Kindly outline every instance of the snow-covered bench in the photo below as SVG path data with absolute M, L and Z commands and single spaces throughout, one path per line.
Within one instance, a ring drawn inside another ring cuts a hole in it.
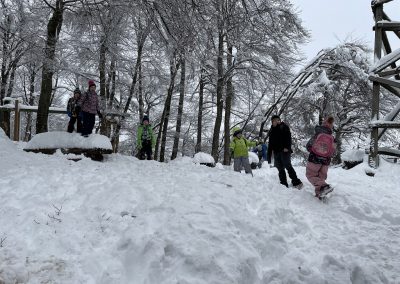
M 112 154 L 112 147 L 108 137 L 96 134 L 92 134 L 86 138 L 77 133 L 59 132 L 45 132 L 47 133 L 36 134 L 27 144 L 24 149 L 24 151 L 37 153 L 54 154 L 59 148 L 63 154 L 70 154 L 83 155 L 97 161 L 103 160 L 103 154 Z M 76 158 L 72 160 L 80 160 Z

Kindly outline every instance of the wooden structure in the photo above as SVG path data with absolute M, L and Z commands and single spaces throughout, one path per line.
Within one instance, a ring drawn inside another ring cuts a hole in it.
M 13 137 L 13 141 L 19 141 L 20 139 L 20 128 L 21 112 L 37 112 L 37 107 L 33 106 L 21 105 L 18 99 L 14 99 L 14 105 L 12 105 L 9 101 L 9 103 L 5 105 L 0 107 L 0 112 L 10 112 L 8 113 L 14 112 L 14 118 Z M 49 109 L 49 113 L 63 114 L 67 114 L 67 112 L 65 108 L 60 108 L 50 107 Z
M 371 138 L 369 150 L 369 165 L 373 168 L 379 167 L 379 154 L 395 156 L 399 156 L 399 149 L 378 148 L 378 142 L 388 128 L 396 129 L 400 129 L 400 122 L 395 120 L 400 111 L 400 103 L 398 103 L 386 117 L 380 119 L 380 108 L 381 88 L 388 90 L 392 94 L 400 98 L 400 66 L 395 65 L 400 58 L 400 49 L 392 51 L 387 32 L 393 32 L 396 37 L 400 39 L 400 22 L 392 21 L 384 11 L 384 4 L 394 0 L 376 0 L 371 2 L 371 5 L 374 16 L 375 22 L 374 30 L 375 34 L 374 55 L 376 60 L 375 64 L 370 70 L 370 74 L 369 79 L 373 82 L 372 103 L 372 110 L 370 128 L 371 126 Z M 384 54 L 382 57 L 382 50 Z

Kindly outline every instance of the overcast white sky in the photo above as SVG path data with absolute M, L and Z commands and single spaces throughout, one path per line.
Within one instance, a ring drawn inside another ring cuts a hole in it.
M 366 42 L 373 49 L 374 34 L 372 30 L 374 23 L 373 16 L 369 0 L 290 0 L 300 13 L 300 17 L 303 21 L 303 25 L 310 31 L 312 37 L 310 43 L 304 47 L 304 53 L 310 61 L 321 49 L 326 48 L 333 47 L 349 38 L 360 39 Z M 400 0 L 395 0 L 384 5 L 384 10 L 393 21 L 400 21 Z M 390 36 L 391 43 L 393 49 L 400 47 L 400 39 L 395 38 Z

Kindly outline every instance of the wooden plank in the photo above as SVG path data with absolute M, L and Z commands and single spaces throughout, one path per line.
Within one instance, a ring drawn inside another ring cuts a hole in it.
M 20 116 L 19 101 L 17 100 L 15 101 L 14 118 L 14 130 L 13 141 L 19 141 L 20 127 Z
M 380 121 L 378 122 L 372 122 L 368 125 L 372 128 L 400 128 L 400 122 L 395 122 L 391 121 L 383 122 L 384 121 L 380 122 Z
M 381 84 L 381 86 L 395 95 L 400 98 L 400 90 L 397 88 L 393 87 L 389 85 L 383 84 Z
M 378 77 L 378 76 L 371 75 L 367 78 L 369 78 L 369 80 L 373 81 L 373 82 L 387 85 L 398 88 L 400 88 L 400 81 L 396 80 L 389 79 L 385 78 Z
M 385 31 L 400 31 L 400 22 L 390 22 L 386 21 L 384 22 L 378 22 L 377 21 L 376 26 L 373 27 L 373 30 L 375 30 L 375 28 L 380 28 Z
M 390 77 L 394 75 L 400 74 L 400 67 L 396 67 L 398 68 L 390 70 L 378 72 L 377 75 L 380 77 Z
M 388 148 L 379 148 L 378 151 L 379 154 L 391 156 L 400 157 L 400 150 Z

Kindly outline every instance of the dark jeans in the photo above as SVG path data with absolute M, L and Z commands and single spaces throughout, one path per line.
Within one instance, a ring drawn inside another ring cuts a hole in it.
M 68 132 L 71 133 L 72 133 L 74 129 L 75 121 L 77 124 L 77 133 L 81 133 L 82 131 L 82 117 L 78 116 L 79 117 L 75 117 L 71 116 L 68 125 Z
M 86 112 L 82 112 L 83 127 L 82 131 L 82 135 L 87 135 L 91 134 L 95 124 L 95 114 L 93 114 Z
M 147 160 L 152 160 L 152 152 L 151 141 L 142 141 L 142 148 L 140 150 L 139 155 L 139 159 L 144 161 L 147 155 Z
M 294 169 L 292 166 L 291 161 L 291 156 L 290 152 L 274 152 L 274 164 L 277 169 L 278 169 L 279 173 L 279 175 L 280 183 L 288 187 L 287 177 L 286 174 L 285 169 L 286 169 L 288 173 L 293 185 L 296 186 L 300 184 L 301 184 L 301 182 L 298 178 Z

